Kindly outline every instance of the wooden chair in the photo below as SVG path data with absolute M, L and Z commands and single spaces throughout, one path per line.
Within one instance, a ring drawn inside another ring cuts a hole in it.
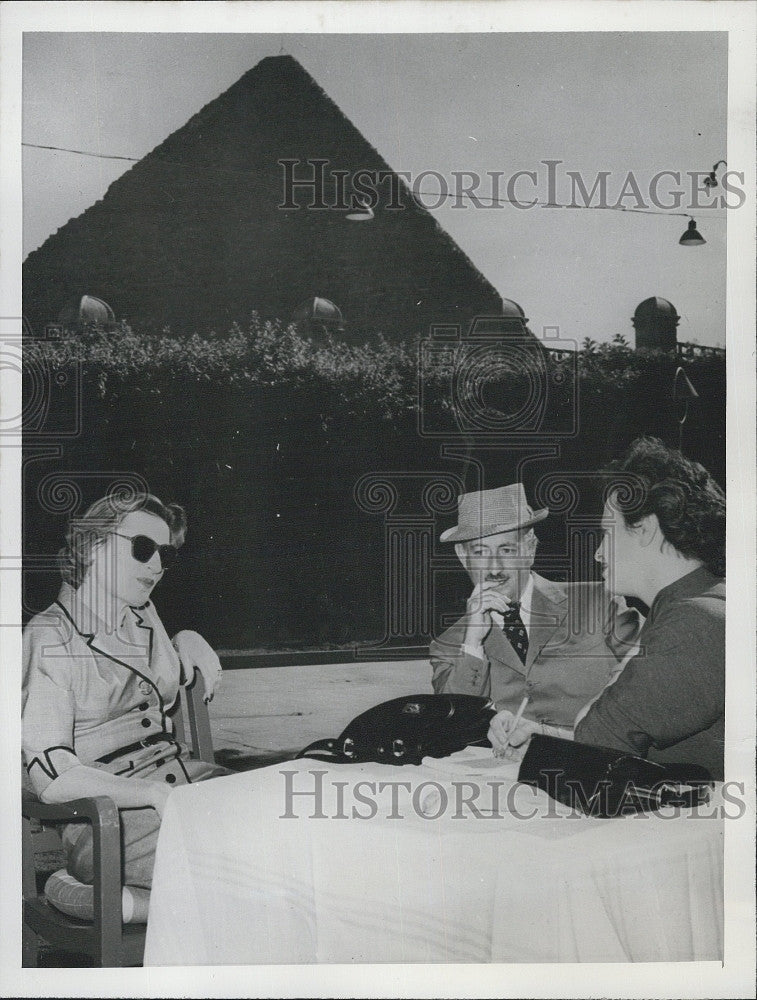
M 104 796 L 78 799 L 61 804 L 45 804 L 27 797 L 22 800 L 23 832 L 23 967 L 36 967 L 40 939 L 59 949 L 89 955 L 97 967 L 141 966 L 144 948 L 146 923 L 122 924 L 121 850 L 119 812 L 112 800 Z M 46 825 L 81 819 L 89 820 L 93 827 L 95 868 L 94 877 L 94 920 L 90 922 L 67 916 L 55 909 L 38 889 L 35 871 L 33 821 Z M 180 689 L 179 704 L 173 718 L 175 732 L 180 741 L 191 748 L 192 758 L 214 763 L 211 733 L 207 707 L 204 702 L 204 682 L 198 670 L 191 687 Z

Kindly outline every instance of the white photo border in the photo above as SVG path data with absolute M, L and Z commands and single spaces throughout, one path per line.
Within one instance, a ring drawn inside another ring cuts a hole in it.
M 755 190 L 755 4 L 734 2 L 628 2 L 624 0 L 467 2 L 383 0 L 368 2 L 239 2 L 235 3 L 139 2 L 4 3 L 0 11 L 0 91 L 2 123 L 0 317 L 21 316 L 21 44 L 24 31 L 223 32 L 275 33 L 308 32 L 432 32 L 723 31 L 729 35 L 728 160 L 745 173 L 746 206 L 728 217 L 727 358 L 728 613 L 727 773 L 753 774 L 755 701 L 755 296 L 754 194 Z M 754 786 L 746 789 L 747 812 L 742 821 L 726 823 L 726 950 L 724 963 L 530 966 L 339 966 L 102 970 L 61 969 L 25 970 L 20 969 L 20 827 L 17 806 L 21 783 L 16 751 L 20 743 L 20 629 L 20 567 L 8 557 L 0 574 L 2 661 L 0 707 L 5 746 L 2 769 L 3 816 L 0 854 L 4 860 L 0 992 L 4 996 L 109 996 L 222 997 L 226 996 L 559 997 L 600 996 L 647 997 L 734 997 L 747 995 L 754 982 Z M 20 448 L 3 448 L 0 457 L 0 557 L 20 550 Z M 19 412 L 20 387 L 16 372 L 0 371 L 0 404 L 4 413 Z

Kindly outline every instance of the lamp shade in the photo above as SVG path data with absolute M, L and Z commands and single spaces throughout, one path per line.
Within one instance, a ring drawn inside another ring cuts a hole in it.
M 685 246 L 699 246 L 705 244 L 706 240 L 701 236 L 696 227 L 696 223 L 694 219 L 690 219 L 687 229 L 680 238 L 679 244 Z
M 359 199 L 358 200 L 360 207 L 350 212 L 346 215 L 346 219 L 351 221 L 358 222 L 369 221 L 374 218 L 374 213 L 372 208 L 367 200 Z

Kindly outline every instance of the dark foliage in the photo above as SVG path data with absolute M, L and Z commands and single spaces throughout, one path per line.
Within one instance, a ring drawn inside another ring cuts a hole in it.
M 589 475 L 618 455 L 640 434 L 653 434 L 676 446 L 680 427 L 671 389 L 676 361 L 662 354 L 634 352 L 621 343 L 591 347 L 560 363 L 539 354 L 537 388 L 548 396 L 526 435 L 504 432 L 485 440 L 469 427 L 463 434 L 455 394 L 459 392 L 459 358 L 450 357 L 419 379 L 419 351 L 380 339 L 370 347 L 304 340 L 294 329 L 253 317 L 245 329 L 234 325 L 226 334 L 184 339 L 138 333 L 125 326 L 106 334 L 96 331 L 28 345 L 25 358 L 27 400 L 39 383 L 81 388 L 82 432 L 62 442 L 60 457 L 35 456 L 34 445 L 64 425 L 70 400 L 56 390 L 45 413 L 29 410 L 26 441 L 24 542 L 26 555 L 44 557 L 58 551 L 71 510 L 81 511 L 124 472 L 137 472 L 163 501 L 179 501 L 189 512 L 189 531 L 178 566 L 163 581 L 157 600 L 170 627 L 197 627 L 219 648 L 324 647 L 383 637 L 386 605 L 386 530 L 422 517 L 432 538 L 452 522 L 455 494 L 431 516 L 424 506 L 423 484 L 446 474 L 470 490 L 522 479 L 536 505 L 548 504 L 555 514 L 540 525 L 539 568 L 548 575 L 590 575 L 600 492 Z M 704 356 L 687 363 L 687 373 L 700 395 L 684 426 L 683 449 L 724 484 L 725 428 L 725 358 Z M 528 393 L 527 377 L 504 355 L 479 386 L 491 414 L 514 413 Z M 442 616 L 458 610 L 467 583 L 443 561 L 449 553 L 433 541 L 431 559 L 443 567 L 435 578 L 431 628 L 438 630 Z M 368 473 L 380 473 L 397 493 L 394 509 L 372 513 L 354 497 L 357 482 Z M 57 585 L 55 569 L 28 571 L 24 595 L 28 611 L 47 606 Z M 68 500 L 52 503 L 45 485 L 53 473 L 76 485 Z M 586 542 L 579 566 L 572 548 L 571 517 Z M 416 621 L 414 639 L 421 642 L 429 627 Z

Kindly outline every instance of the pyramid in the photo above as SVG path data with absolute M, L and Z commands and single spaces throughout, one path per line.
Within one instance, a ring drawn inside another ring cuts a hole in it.
M 232 321 L 245 322 L 254 309 L 264 318 L 290 319 L 298 303 L 317 295 L 333 301 L 343 313 L 348 337 L 360 340 L 381 330 L 391 340 L 426 334 L 433 323 L 467 323 L 474 315 L 500 313 L 502 299 L 430 214 L 405 194 L 403 210 L 388 210 L 389 181 L 379 187 L 380 199 L 371 222 L 349 222 L 345 210 L 307 210 L 311 191 L 296 189 L 297 208 L 282 209 L 285 198 L 283 159 L 297 160 L 296 178 L 313 174 L 307 160 L 328 160 L 324 201 L 330 206 L 338 201 L 331 171 L 392 170 L 294 58 L 278 55 L 261 61 L 111 185 L 102 199 L 62 227 L 25 260 L 23 271 L 24 311 L 36 331 L 56 319 L 64 303 L 77 294 L 97 295 L 137 329 L 171 329 L 175 335 L 226 330 Z

